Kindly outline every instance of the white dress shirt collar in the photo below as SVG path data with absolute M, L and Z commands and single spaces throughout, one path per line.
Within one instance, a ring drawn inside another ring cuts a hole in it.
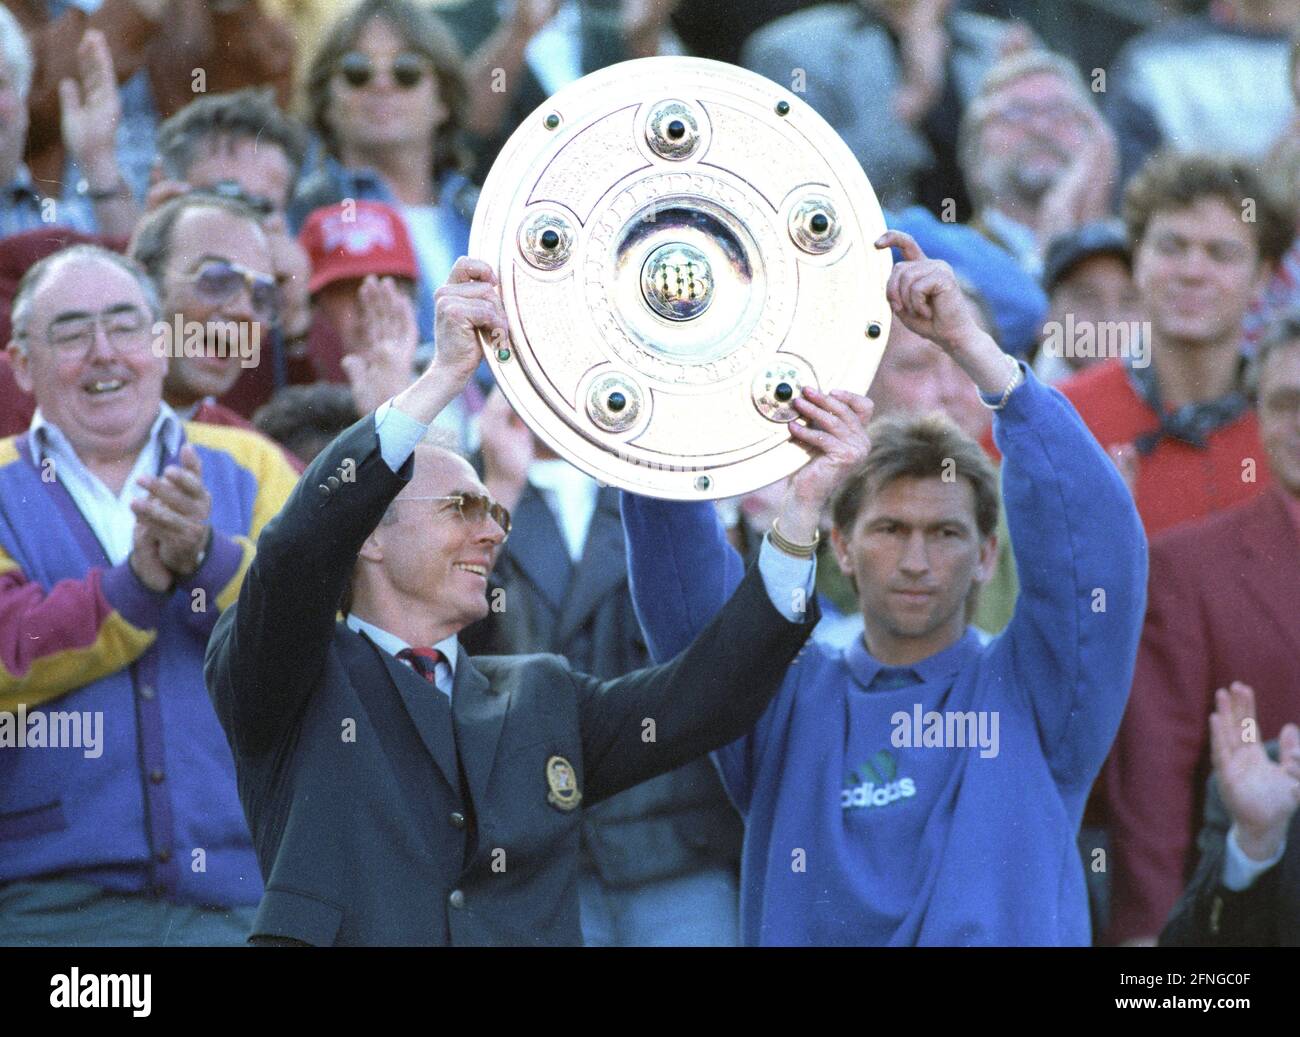
M 401 651 L 413 647 L 399 637 L 361 618 L 350 612 L 345 619 L 346 625 L 355 632 L 364 633 L 381 649 L 396 657 Z M 443 661 L 439 662 L 435 672 L 435 680 L 439 688 L 450 697 L 459 648 L 457 637 L 453 634 L 432 646 L 442 653 Z M 444 687 L 444 675 L 446 680 Z
M 110 563 L 117 566 L 126 560 L 132 550 L 135 517 L 129 506 L 133 500 L 146 494 L 136 481 L 143 475 L 157 476 L 166 460 L 178 453 L 184 440 L 183 424 L 166 402 L 161 402 L 159 412 L 121 490 L 115 494 L 82 461 L 63 432 L 37 410 L 30 425 L 29 447 L 33 463 L 44 472 L 46 464 L 70 497 L 100 543 Z

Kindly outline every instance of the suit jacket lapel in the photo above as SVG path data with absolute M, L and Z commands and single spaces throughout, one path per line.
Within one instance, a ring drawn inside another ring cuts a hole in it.
M 474 666 L 470 657 L 463 648 L 459 648 L 452 695 L 452 711 L 455 723 L 455 737 L 461 763 L 470 786 L 471 800 L 479 806 L 488 802 L 487 796 L 489 781 L 510 699 L 509 693 L 492 689 L 487 680 Z
M 453 790 L 460 790 L 460 786 L 450 704 L 444 694 L 403 663 L 375 645 L 364 633 L 359 636 L 376 656 L 397 689 L 422 741 Z M 361 686 L 365 686 L 365 674 L 353 674 Z
M 1300 541 L 1279 489 L 1275 486 L 1260 494 L 1242 525 L 1241 547 L 1246 556 L 1243 569 L 1250 577 L 1242 581 L 1247 593 L 1254 595 L 1276 622 L 1296 653 L 1300 655 Z
M 572 568 L 567 548 L 554 517 L 538 491 L 529 484 L 514 511 L 512 531 L 504 549 L 523 574 L 532 582 L 554 612 L 559 613 L 567 591 Z
M 618 503 L 618 491 L 610 486 L 600 489 L 584 548 L 582 563 L 578 566 L 558 623 L 555 643 L 564 644 L 606 596 L 626 580 L 626 561 L 623 529 Z

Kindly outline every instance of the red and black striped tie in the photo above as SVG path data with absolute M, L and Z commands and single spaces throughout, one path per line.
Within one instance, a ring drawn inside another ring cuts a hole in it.
M 431 684 L 436 684 L 435 676 L 437 664 L 445 659 L 444 654 L 437 649 L 424 647 L 403 649 L 397 653 L 397 658 L 408 662 L 412 668 Z

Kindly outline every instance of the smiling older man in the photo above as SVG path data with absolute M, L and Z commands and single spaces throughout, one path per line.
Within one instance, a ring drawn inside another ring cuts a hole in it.
M 160 399 L 166 362 L 151 349 L 158 304 L 151 282 L 132 261 L 93 246 L 76 246 L 37 263 L 22 280 L 15 298 L 10 356 L 19 382 L 39 406 L 29 433 L 0 441 L 0 942 L 74 944 L 235 943 L 244 939 L 262 889 L 236 794 L 230 755 L 205 694 L 201 669 L 204 646 L 221 610 L 231 603 L 253 555 L 253 539 L 286 498 L 295 476 L 277 449 L 256 434 L 184 422 Z
M 741 735 L 761 713 L 818 618 L 814 601 L 805 618 L 795 610 L 797 580 L 768 551 L 718 616 L 679 658 L 608 682 L 577 672 L 556 655 L 468 657 L 456 641 L 460 630 L 488 614 L 487 575 L 510 528 L 509 514 L 490 498 L 468 462 L 445 450 L 417 445 L 438 413 L 461 392 L 483 356 L 478 337 L 507 329 L 496 276 L 486 264 L 462 257 L 437 295 L 437 357 L 416 382 L 346 431 L 320 453 L 280 515 L 267 527 L 237 603 L 216 625 L 207 656 L 208 687 L 235 754 L 240 790 L 268 888 L 253 930 L 254 942 L 326 945 L 579 944 L 578 872 L 581 808 L 677 767 Z

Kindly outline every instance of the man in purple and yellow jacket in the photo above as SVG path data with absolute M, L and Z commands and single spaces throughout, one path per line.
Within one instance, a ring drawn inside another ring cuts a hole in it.
M 181 421 L 160 397 L 167 362 L 157 342 L 158 302 L 152 283 L 134 262 L 92 246 L 77 246 L 43 260 L 26 274 L 15 298 L 10 356 L 18 382 L 35 396 L 39 407 L 27 434 L 0 441 L 0 944 L 243 944 L 263 888 L 236 791 L 233 761 L 204 689 L 202 666 L 207 639 L 221 611 L 234 601 L 262 526 L 280 509 L 296 478 L 279 449 L 256 433 Z

